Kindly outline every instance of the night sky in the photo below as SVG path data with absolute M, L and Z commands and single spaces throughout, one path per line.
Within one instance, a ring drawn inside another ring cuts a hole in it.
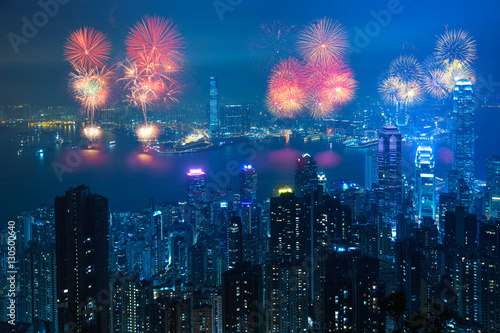
M 7 105 L 25 103 L 40 105 L 69 105 L 73 103 L 67 93 L 66 78 L 70 68 L 62 57 L 63 45 L 69 31 L 87 25 L 107 33 L 113 42 L 113 55 L 117 60 L 124 55 L 124 40 L 129 28 L 145 14 L 154 14 L 173 19 L 179 26 L 188 44 L 187 55 L 190 67 L 190 73 L 187 78 L 183 102 L 208 100 L 208 76 L 215 75 L 219 77 L 220 94 L 226 102 L 242 102 L 252 99 L 262 99 L 265 88 L 266 76 L 257 70 L 251 59 L 248 45 L 259 24 L 276 20 L 299 26 L 325 16 L 340 21 L 349 31 L 352 45 L 356 34 L 355 27 L 364 30 L 369 22 L 375 21 L 370 11 L 378 12 L 399 1 L 347 0 L 272 1 L 268 0 L 220 0 L 219 3 L 231 4 L 232 11 L 224 11 L 222 21 L 215 8 L 213 0 L 182 0 L 176 1 L 132 0 L 69 0 L 67 4 L 60 5 L 59 12 L 47 22 L 28 43 L 19 45 L 19 53 L 15 53 L 7 35 L 11 32 L 22 35 L 22 18 L 27 17 L 30 21 L 41 8 L 35 0 L 0 0 L 0 104 Z M 381 29 L 359 53 L 351 56 L 352 67 L 360 83 L 358 95 L 375 94 L 377 78 L 399 54 L 412 54 L 422 61 L 432 52 L 437 35 L 444 33 L 446 24 L 449 29 L 466 29 L 476 39 L 478 47 L 478 58 L 475 65 L 480 75 L 487 77 L 492 74 L 493 81 L 500 81 L 500 19 L 500 3 L 496 1 L 435 1 L 401 0 L 399 5 L 402 9 L 400 13 L 392 15 L 390 23 Z

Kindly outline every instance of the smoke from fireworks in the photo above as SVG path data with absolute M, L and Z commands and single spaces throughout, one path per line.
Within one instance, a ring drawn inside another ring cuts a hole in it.
M 92 69 L 100 68 L 104 67 L 105 63 L 109 58 L 111 47 L 111 43 L 106 38 L 104 34 L 92 28 L 84 27 L 84 28 L 71 32 L 64 47 L 64 55 L 67 60 L 71 62 L 75 69 L 82 71 L 88 71 Z
M 312 23 L 299 32 L 297 44 L 298 50 L 304 60 L 316 64 L 327 64 L 332 61 L 337 60 L 341 60 L 346 54 L 349 48 L 348 35 L 345 29 L 340 23 L 327 18 L 323 18 Z
M 295 38 L 295 26 L 288 26 L 280 21 L 275 21 L 268 24 L 261 24 L 259 27 L 259 33 L 255 36 L 250 44 L 250 52 L 260 68 L 267 71 L 280 61 L 288 58 L 294 55 L 294 47 L 293 42 Z
M 310 96 L 309 101 L 309 107 L 313 116 L 316 118 L 324 117 L 330 114 L 334 108 L 344 105 L 353 99 L 357 84 L 353 76 L 352 70 L 343 62 L 333 62 L 327 65 L 314 65 L 310 64 L 307 68 L 307 78 L 308 88 Z
M 444 34 L 439 37 L 436 43 L 436 56 L 439 61 L 445 64 L 450 64 L 457 61 L 464 65 L 470 65 L 476 57 L 476 43 L 466 30 L 453 30 L 449 31 L 447 30 Z
M 177 66 L 182 63 L 184 51 L 184 42 L 182 37 L 177 28 L 171 20 L 166 20 L 163 18 L 155 16 L 151 17 L 145 17 L 132 28 L 126 40 L 127 53 L 130 60 L 139 63 L 157 63 L 167 66 Z
M 301 111 L 305 104 L 306 100 L 306 91 L 304 74 L 304 70 L 302 64 L 297 59 L 289 58 L 278 63 L 273 69 L 269 80 L 267 96 L 267 104 L 269 109 L 276 117 L 283 118 L 291 118 Z

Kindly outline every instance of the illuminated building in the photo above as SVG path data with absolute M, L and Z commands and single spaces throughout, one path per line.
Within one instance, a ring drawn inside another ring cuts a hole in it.
M 108 199 L 104 197 L 91 193 L 88 186 L 82 185 L 78 187 L 69 189 L 64 196 L 55 198 L 56 254 L 58 315 L 58 326 L 60 331 L 67 331 L 74 326 L 77 332 L 91 332 L 104 333 L 109 331 L 109 317 L 108 304 L 99 304 L 99 291 L 109 290 L 108 263 L 108 228 L 109 222 Z M 97 311 L 98 307 L 102 310 Z
M 452 131 L 451 130 L 452 148 L 452 153 L 453 159 L 452 161 L 453 169 L 458 171 L 460 175 L 469 185 L 472 188 L 474 177 L 474 157 L 475 147 L 474 112 L 474 100 L 472 83 L 468 80 L 462 80 L 457 81 L 454 89 L 453 98 Z
M 396 127 L 392 125 L 384 126 L 383 130 L 379 133 L 379 154 L 378 158 L 379 186 L 381 190 L 381 199 L 379 205 L 384 218 L 384 222 L 391 223 L 394 235 L 397 214 L 401 209 L 403 191 L 402 187 L 403 183 L 402 164 L 402 136 Z
M 486 168 L 486 176 L 487 206 L 488 218 L 496 218 L 500 217 L 500 156 L 493 155 L 488 158 Z
M 263 287 L 262 280 L 262 268 L 258 265 L 253 265 L 249 262 L 244 262 L 239 264 L 233 269 L 226 271 L 223 275 L 223 291 L 222 295 L 223 319 L 223 332 L 234 333 L 238 332 L 253 333 L 259 333 L 263 332 L 264 314 L 261 307 L 263 303 L 262 296 Z
M 378 157 L 377 153 L 373 152 L 371 153 L 367 153 L 365 156 L 365 186 L 368 190 L 372 188 L 378 184 Z
M 257 184 L 258 177 L 257 174 L 257 170 L 250 165 L 245 165 L 241 168 L 240 175 L 240 190 L 241 202 L 248 202 L 250 203 L 256 200 Z
M 240 105 L 225 105 L 221 110 L 220 128 L 222 133 L 226 135 L 240 135 L 244 134 L 249 131 L 249 109 Z
M 230 225 L 228 228 L 228 268 L 231 269 L 235 268 L 236 264 L 242 261 L 243 257 L 243 250 L 242 229 L 242 225 L 241 218 L 237 216 L 231 217 Z
M 187 187 L 186 191 L 187 197 L 187 204 L 194 207 L 199 208 L 203 202 L 203 198 L 206 184 L 206 175 L 202 169 L 191 169 L 187 174 L 186 183 Z
M 318 181 L 317 166 L 316 161 L 308 154 L 304 154 L 300 157 L 299 157 L 296 163 L 295 174 L 295 192 L 298 197 L 303 197 L 311 193 L 316 191 L 318 185 Z
M 216 77 L 212 76 L 210 78 L 210 87 L 209 122 L 210 135 L 217 135 L 219 132 L 219 110 L 218 87 L 218 82 Z
M 416 203 L 418 211 L 418 217 L 421 223 L 424 218 L 436 219 L 436 207 L 435 186 L 434 163 L 432 148 L 426 145 L 423 145 L 418 147 L 416 154 L 416 158 L 415 162 L 416 166 Z

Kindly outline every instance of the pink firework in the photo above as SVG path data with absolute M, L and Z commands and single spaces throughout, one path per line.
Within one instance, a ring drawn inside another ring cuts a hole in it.
M 297 44 L 298 50 L 303 59 L 308 62 L 326 64 L 335 60 L 341 60 L 347 53 L 349 48 L 348 35 L 345 29 L 340 23 L 327 18 L 323 18 L 312 23 L 299 32 Z
M 111 43 L 107 40 L 106 35 L 92 28 L 88 28 L 84 27 L 84 28 L 71 32 L 64 47 L 64 55 L 68 61 L 72 63 L 76 70 L 87 71 L 104 67 L 106 62 L 109 58 L 111 47 Z
M 181 63 L 184 55 L 184 41 L 177 28 L 171 20 L 167 20 L 160 17 L 154 16 L 144 18 L 131 29 L 125 43 L 126 43 L 128 57 L 134 62 L 141 63 L 145 61 L 149 63 L 157 63 L 168 66 L 176 66 Z
M 291 118 L 302 110 L 307 100 L 307 91 L 305 85 L 304 69 L 302 65 L 297 59 L 289 58 L 278 63 L 273 69 L 269 79 L 267 97 L 267 104 L 269 109 L 276 117 L 283 118 Z
M 335 108 L 341 107 L 353 99 L 357 85 L 351 69 L 344 62 L 332 62 L 327 65 L 313 65 L 309 64 L 307 67 L 307 79 L 310 96 L 309 101 L 309 106 L 312 114 L 315 118 L 319 118 L 327 116 L 333 112 Z

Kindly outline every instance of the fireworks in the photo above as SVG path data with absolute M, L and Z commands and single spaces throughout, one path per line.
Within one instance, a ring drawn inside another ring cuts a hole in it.
M 451 31 L 446 31 L 443 35 L 439 37 L 436 43 L 436 51 L 437 59 L 444 64 L 450 64 L 457 60 L 459 62 L 463 65 L 470 65 L 476 57 L 476 43 L 466 30 L 453 30 Z
M 347 32 L 339 22 L 333 21 L 327 18 L 323 18 L 312 23 L 299 32 L 297 44 L 298 50 L 303 59 L 314 64 L 327 64 L 333 60 L 339 60 L 343 58 L 347 52 L 349 47 L 348 36 Z
M 352 100 L 357 84 L 353 76 L 352 71 L 349 67 L 342 62 L 335 62 L 327 66 L 321 65 L 309 65 L 307 69 L 308 71 L 308 87 L 310 95 L 309 101 L 309 105 L 312 115 L 316 118 L 320 118 L 326 116 L 332 112 L 334 108 L 345 104 Z
M 395 77 L 403 82 L 411 82 L 420 80 L 423 74 L 423 71 L 421 66 L 415 57 L 411 55 L 405 55 L 397 58 L 392 61 L 389 68 L 389 74 L 394 77 Z
M 252 55 L 262 69 L 267 70 L 271 69 L 276 64 L 283 59 L 286 59 L 294 55 L 293 41 L 295 36 L 295 27 L 293 26 L 289 27 L 280 21 L 275 21 L 269 24 L 261 24 L 259 28 L 259 32 L 251 43 L 250 48 Z
M 138 126 L 135 131 L 137 138 L 140 142 L 150 142 L 156 140 L 156 139 L 159 135 L 160 131 L 160 129 L 157 125 L 153 124 L 144 124 L 139 126 Z
M 401 81 L 397 78 L 392 76 L 388 76 L 382 80 L 379 86 L 378 90 L 384 102 L 385 103 L 393 105 L 396 105 L 399 99 L 399 96 L 402 85 Z
M 271 112 L 276 116 L 282 118 L 290 118 L 300 112 L 304 106 L 306 101 L 306 90 L 304 78 L 304 70 L 302 64 L 297 60 L 293 58 L 289 58 L 280 62 L 274 67 L 269 80 L 267 99 L 267 105 Z
M 71 32 L 64 47 L 64 54 L 67 60 L 72 63 L 76 70 L 85 71 L 102 68 L 109 58 L 111 47 L 111 45 L 104 34 L 94 29 L 85 27 L 85 28 Z
M 94 141 L 98 139 L 102 135 L 102 131 L 99 127 L 93 126 L 88 126 L 83 129 L 83 136 L 89 140 L 90 141 Z
M 131 29 L 129 35 L 126 40 L 127 52 L 129 58 L 133 61 L 139 63 L 145 62 L 148 63 L 156 63 L 167 66 L 176 66 L 182 62 L 184 47 L 184 42 L 177 28 L 171 20 L 166 20 L 159 17 L 156 16 L 144 18 Z
M 110 80 L 113 72 L 104 67 L 100 70 L 94 69 L 87 71 L 78 70 L 74 73 L 70 73 L 70 89 L 72 90 L 74 97 L 82 106 L 86 111 L 88 116 L 91 120 L 91 124 L 93 124 L 94 114 L 95 110 L 104 106 L 108 99 L 109 93 Z

